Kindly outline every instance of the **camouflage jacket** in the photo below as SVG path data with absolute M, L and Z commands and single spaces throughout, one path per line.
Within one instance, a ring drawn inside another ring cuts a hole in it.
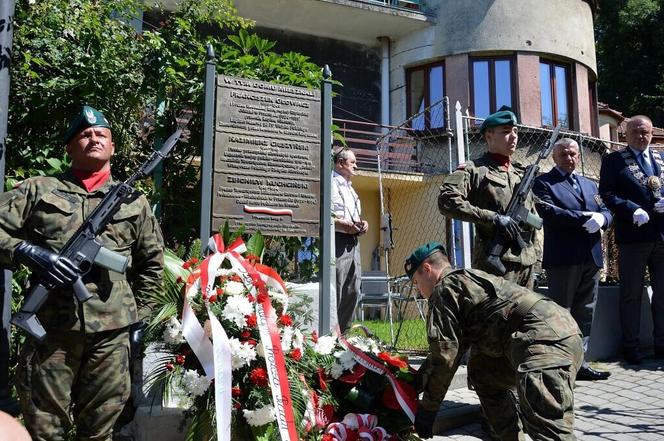
M 421 403 L 427 410 L 437 410 L 447 391 L 461 358 L 468 349 L 472 347 L 472 353 L 479 353 L 491 357 L 510 357 L 518 365 L 529 356 L 528 345 L 534 342 L 555 342 L 580 333 L 577 324 L 567 311 L 545 297 L 518 285 L 479 270 L 457 270 L 450 272 L 440 279 L 428 301 L 427 330 L 430 353 L 419 371 L 424 393 Z M 563 365 L 567 362 L 547 353 L 542 357 L 532 357 L 528 359 L 529 369 Z M 514 355 L 514 347 L 525 353 Z M 520 311 L 519 305 L 527 305 L 525 310 Z M 515 344 L 516 340 L 520 340 L 522 344 Z
M 116 329 L 130 325 L 138 320 L 137 304 L 133 292 L 141 299 L 147 294 L 161 289 L 163 269 L 163 240 L 159 226 L 145 197 L 141 196 L 131 202 L 124 204 L 97 239 L 108 249 L 129 257 L 129 263 L 126 275 L 95 267 L 83 279 L 93 298 L 79 306 L 71 290 L 54 290 L 37 315 L 46 329 L 79 330 L 94 332 Z M 69 238 L 104 197 L 114 183 L 112 177 L 101 187 L 91 193 L 87 192 L 70 172 L 54 177 L 39 177 L 27 179 L 16 188 L 0 196 L 0 264 L 11 265 L 13 252 L 17 245 L 24 240 L 53 251 L 59 251 Z
M 504 214 L 515 188 L 520 183 L 525 169 L 518 164 L 511 164 L 508 170 L 504 170 L 487 153 L 475 161 L 466 162 L 446 178 L 441 186 L 438 201 L 439 210 L 444 215 L 452 218 L 474 223 L 476 228 L 476 236 L 473 253 L 473 266 L 486 268 L 486 265 L 478 264 L 477 259 L 486 259 L 486 251 L 494 236 L 494 229 L 492 221 L 496 213 Z M 523 232 L 525 241 L 530 245 L 522 250 L 506 249 L 502 257 L 503 261 L 520 263 L 525 266 L 530 266 L 537 261 L 538 255 L 535 242 L 536 238 L 531 228 Z M 532 213 L 536 214 L 535 206 L 531 193 L 526 201 L 526 205 Z

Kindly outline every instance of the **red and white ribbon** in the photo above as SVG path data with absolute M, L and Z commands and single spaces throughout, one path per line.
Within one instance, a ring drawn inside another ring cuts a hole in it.
M 342 422 L 332 423 L 327 427 L 325 433 L 331 435 L 335 441 L 347 441 L 350 430 L 357 430 L 358 439 L 369 441 L 388 441 L 391 437 L 384 428 L 377 426 L 378 419 L 375 415 L 367 414 L 360 414 L 348 413 L 344 418 Z
M 346 340 L 337 327 L 336 331 L 340 344 L 352 353 L 355 360 L 364 367 L 387 378 L 393 389 L 398 402 L 406 415 L 414 424 L 417 405 L 406 393 L 398 382 L 395 376 L 390 370 L 386 368 L 384 364 L 370 357 Z
M 249 264 L 240 254 L 247 250 L 240 237 L 227 248 L 218 234 L 209 239 L 208 247 L 212 254 L 205 258 L 199 268 L 191 274 L 187 281 L 186 290 L 187 299 L 196 295 L 200 289 L 204 299 L 208 299 L 213 292 L 216 274 L 224 261 L 228 260 L 233 270 L 244 278 L 248 284 L 253 295 L 258 299 L 257 292 L 262 292 L 261 302 L 255 304 L 261 341 L 265 350 L 265 357 L 278 424 L 282 441 L 297 441 L 298 439 L 284 357 L 281 347 L 280 335 L 276 323 L 276 316 L 267 291 L 267 285 L 286 296 L 285 286 L 279 275 L 273 269 L 266 266 Z M 183 310 L 183 335 L 198 358 L 208 378 L 215 379 L 215 401 L 218 438 L 222 441 L 230 441 L 230 435 L 232 400 L 232 355 L 228 338 L 221 324 L 208 307 L 208 315 L 211 323 L 213 342 L 210 341 L 186 299 Z

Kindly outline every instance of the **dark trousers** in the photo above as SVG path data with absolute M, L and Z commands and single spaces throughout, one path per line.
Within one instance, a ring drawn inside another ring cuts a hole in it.
M 659 240 L 654 242 L 646 242 L 619 244 L 620 309 L 620 313 L 623 336 L 623 347 L 625 351 L 636 351 L 639 347 L 641 296 L 643 292 L 645 269 L 648 268 L 653 293 L 652 300 L 652 312 L 654 328 L 654 344 L 656 348 L 664 348 L 664 241 Z
M 342 333 L 350 326 L 357 302 L 360 290 L 361 276 L 361 261 L 358 236 L 337 232 L 335 235 L 335 247 L 336 251 L 335 255 L 337 304 L 337 313 L 339 326 Z
M 590 261 L 579 265 L 560 266 L 546 269 L 549 290 L 548 297 L 569 311 L 582 332 L 584 344 L 584 350 L 586 350 L 591 332 L 592 319 L 596 303 L 599 278 L 599 269 L 594 262 Z

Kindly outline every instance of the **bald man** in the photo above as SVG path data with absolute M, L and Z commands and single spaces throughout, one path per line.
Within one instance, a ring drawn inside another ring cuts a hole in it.
M 641 297 L 643 290 L 645 270 L 648 269 L 653 292 L 652 301 L 653 312 L 655 357 L 664 357 L 664 194 L 661 189 L 664 178 L 664 159 L 661 153 L 650 147 L 654 125 L 647 116 L 637 115 L 628 120 L 626 130 L 627 147 L 603 157 L 600 176 L 599 191 L 606 206 L 614 212 L 615 236 L 619 251 L 620 309 L 622 330 L 623 356 L 629 363 L 640 364 L 642 360 L 639 340 Z

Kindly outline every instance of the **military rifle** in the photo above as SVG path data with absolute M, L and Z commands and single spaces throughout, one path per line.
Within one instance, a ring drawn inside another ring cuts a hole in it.
M 175 133 L 170 136 L 160 150 L 154 151 L 148 160 L 129 178 L 124 182 L 114 185 L 108 193 L 90 215 L 69 239 L 59 253 L 59 256 L 69 259 L 77 269 L 79 275 L 72 286 L 76 298 L 81 304 L 92 298 L 82 279 L 95 265 L 119 273 L 125 273 L 128 262 L 128 258 L 104 247 L 96 238 L 105 228 L 124 203 L 129 202 L 136 197 L 137 191 L 133 186 L 134 182 L 149 175 L 154 169 L 168 154 L 180 138 L 182 130 L 178 129 Z M 13 315 L 11 322 L 32 336 L 41 341 L 45 338 L 46 332 L 35 314 L 46 301 L 50 292 L 54 287 L 40 279 L 28 294 L 20 311 Z
M 560 127 L 556 125 L 546 146 L 541 150 L 536 161 L 527 167 L 523 177 L 519 184 L 510 201 L 504 214 L 518 223 L 519 227 L 523 227 L 528 225 L 536 229 L 541 229 L 543 222 L 540 217 L 532 213 L 525 205 L 525 201 L 533 186 L 539 170 L 539 165 L 541 161 L 549 155 L 558 137 Z M 487 262 L 489 266 L 496 273 L 503 276 L 507 270 L 501 260 L 504 248 L 509 244 L 509 238 L 497 231 L 488 249 L 488 257 Z M 527 244 L 519 233 L 516 239 L 516 246 L 520 249 L 526 248 Z

